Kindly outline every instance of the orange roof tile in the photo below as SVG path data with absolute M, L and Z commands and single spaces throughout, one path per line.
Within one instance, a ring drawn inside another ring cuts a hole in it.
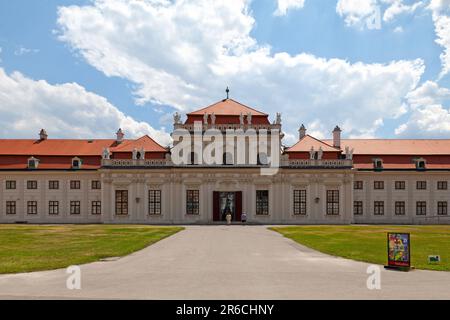
M 320 147 L 325 152 L 340 152 L 340 149 L 336 148 L 329 144 L 315 138 L 309 135 L 305 135 L 304 137 L 293 146 L 287 149 L 286 152 L 308 152 L 312 149 L 310 148 L 313 147 L 315 151 L 318 151 Z
M 68 139 L 53 139 L 43 140 L 21 139 L 0 139 L 0 155 L 33 155 L 37 156 L 44 155 L 67 156 L 82 156 L 101 155 L 104 147 L 110 147 L 114 145 L 115 139 L 78 140 Z
M 139 150 L 143 147 L 146 152 L 167 152 L 168 150 L 160 145 L 155 141 L 147 135 L 144 136 L 136 140 L 127 140 L 120 144 L 116 147 L 111 149 L 112 152 L 132 152 L 135 147 L 138 151 Z
M 206 107 L 199 110 L 188 113 L 188 115 L 202 115 L 206 113 L 210 114 L 214 113 L 216 115 L 226 115 L 239 116 L 241 113 L 246 116 L 249 112 L 254 116 L 268 116 L 268 115 L 245 105 L 232 99 L 225 99 Z
M 450 155 L 450 139 L 343 139 L 341 142 L 341 147 L 344 151 L 346 146 L 354 149 L 354 154 L 381 155 Z M 326 143 L 332 143 L 332 140 L 322 140 Z

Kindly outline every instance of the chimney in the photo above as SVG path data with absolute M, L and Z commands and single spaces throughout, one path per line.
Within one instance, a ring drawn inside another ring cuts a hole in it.
M 116 141 L 119 145 L 123 140 L 123 138 L 125 134 L 123 132 L 121 128 L 119 128 L 119 129 L 116 133 Z
M 41 129 L 41 130 L 39 134 L 40 140 L 47 140 L 48 136 L 45 129 Z
M 333 146 L 337 148 L 340 148 L 341 146 L 341 129 L 338 127 L 340 126 L 336 126 L 333 131 Z
M 304 136 L 305 138 L 306 133 L 306 129 L 304 125 L 305 124 L 302 124 L 298 131 L 299 131 L 299 140 L 301 140 Z

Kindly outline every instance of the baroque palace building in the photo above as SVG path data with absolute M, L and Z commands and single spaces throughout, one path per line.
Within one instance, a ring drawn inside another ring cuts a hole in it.
M 299 130 L 299 141 L 291 147 L 278 147 L 283 137 L 280 114 L 271 124 L 268 115 L 228 98 L 189 114 L 183 123 L 178 113 L 174 117 L 174 138 L 176 130 L 183 130 L 193 136 L 192 145 L 196 144 L 195 131 L 199 129 L 200 145 L 205 149 L 208 144 L 203 138 L 209 128 L 224 133 L 228 130 L 254 130 L 258 137 L 268 130 L 269 141 L 266 154 L 251 151 L 249 139 L 224 150 L 221 163 L 212 165 L 204 164 L 196 153 L 184 154 L 189 161 L 180 164 L 173 159 L 178 140 L 172 148 L 163 147 L 147 135 L 137 139 L 124 139 L 124 133 L 119 128 L 115 139 L 49 139 L 45 130 L 41 130 L 39 139 L 0 139 L 0 223 L 114 223 L 181 224 L 211 223 L 223 221 L 225 212 L 231 212 L 234 221 L 239 221 L 242 213 L 246 212 L 249 222 L 265 224 L 347 224 L 354 223 L 377 224 L 449 224 L 450 220 L 448 212 L 450 171 L 450 140 L 341 139 L 341 130 L 337 126 L 332 133 L 332 139 L 320 140 L 308 135 L 303 124 Z M 275 174 L 262 174 L 262 168 L 267 167 L 267 154 L 278 153 L 279 167 Z M 242 164 L 237 162 L 242 145 L 247 146 L 244 159 L 256 158 L 256 163 Z

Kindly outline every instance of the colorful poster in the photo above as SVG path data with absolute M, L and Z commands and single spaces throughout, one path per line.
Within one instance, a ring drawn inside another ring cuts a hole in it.
M 394 267 L 410 267 L 410 233 L 388 233 L 388 265 Z

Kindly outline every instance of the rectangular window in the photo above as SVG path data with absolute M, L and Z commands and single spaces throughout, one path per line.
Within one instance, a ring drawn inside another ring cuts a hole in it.
M 425 190 L 427 189 L 427 185 L 426 181 L 417 181 L 416 184 L 416 189 L 419 190 Z
M 395 181 L 395 189 L 398 190 L 404 190 L 406 189 L 406 185 L 405 181 Z
M 329 215 L 339 215 L 339 190 L 327 190 L 326 196 L 327 194 L 326 203 L 327 206 L 326 210 L 326 214 Z
M 363 188 L 363 181 L 354 181 L 354 190 L 362 190 Z
M 94 215 L 100 215 L 101 213 L 101 201 L 92 201 L 91 204 L 91 214 Z
M 448 185 L 447 181 L 438 181 L 437 184 L 437 189 L 440 190 L 446 190 L 448 189 Z
M 115 211 L 116 215 L 128 215 L 128 190 L 116 190 L 115 193 Z
M 383 190 L 384 188 L 384 181 L 374 181 L 374 189 L 377 190 Z
M 441 216 L 447 215 L 448 213 L 448 202 L 446 201 L 438 201 L 438 204 L 437 209 L 438 209 L 437 214 Z
M 70 189 L 79 189 L 81 188 L 81 184 L 79 180 L 71 180 L 70 183 Z
M 37 189 L 37 181 L 35 180 L 31 180 L 27 181 L 27 189 Z
M 149 190 L 148 206 L 149 204 L 148 211 L 149 215 L 161 215 L 161 190 Z
M 7 180 L 6 183 L 6 189 L 10 190 L 15 189 L 16 189 L 16 181 L 11 180 Z
M 426 202 L 424 201 L 417 201 L 416 204 L 416 215 L 426 215 Z
M 49 201 L 49 214 L 52 215 L 58 215 L 59 213 L 59 201 Z
M 384 201 L 374 201 L 374 215 L 384 215 Z
M 16 214 L 16 201 L 6 201 L 6 214 L 8 215 L 12 215 Z
M 293 199 L 294 200 L 293 207 L 294 215 L 306 215 L 306 203 L 307 205 L 306 198 L 306 190 L 294 190 Z
M 77 215 L 81 214 L 80 213 L 80 201 L 70 201 L 70 214 Z
M 269 213 L 269 191 L 267 190 L 257 190 L 256 193 L 256 215 L 268 215 Z
M 93 180 L 91 183 L 91 189 L 92 189 L 96 190 L 101 189 L 101 182 L 97 180 Z
M 405 207 L 406 209 L 405 201 L 396 201 L 395 204 L 395 215 L 405 215 Z
M 353 206 L 354 208 L 353 209 L 354 215 L 363 215 L 363 201 L 354 201 L 354 206 Z
M 49 189 L 54 190 L 60 189 L 59 188 L 59 181 L 55 180 L 51 180 L 50 182 L 49 180 Z
M 32 215 L 36 215 L 37 213 L 37 201 L 28 201 L 27 204 L 27 214 Z
M 198 215 L 199 213 L 199 190 L 186 190 L 186 214 L 189 215 Z

